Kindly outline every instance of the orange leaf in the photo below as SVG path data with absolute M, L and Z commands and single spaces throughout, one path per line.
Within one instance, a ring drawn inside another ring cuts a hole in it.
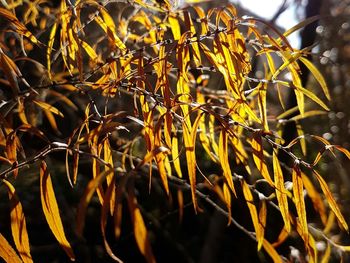
M 13 239 L 20 256 L 24 262 L 33 262 L 30 253 L 30 249 L 28 236 L 25 217 L 23 212 L 22 207 L 15 190 L 11 183 L 6 180 L 3 180 L 4 185 L 7 187 L 8 193 L 10 199 L 11 207 L 10 218 L 11 216 L 11 227 Z
M 265 250 L 269 255 L 272 259 L 274 263 L 281 263 L 283 262 L 281 257 L 277 252 L 273 246 L 265 239 L 263 241 L 263 247 Z
M 155 263 L 156 261 L 154 257 L 150 243 L 147 236 L 147 230 L 143 219 L 139 208 L 138 207 L 137 200 L 132 190 L 129 191 L 129 196 L 128 200 L 129 208 L 133 224 L 134 234 L 135 239 L 139 249 L 142 254 L 146 259 L 148 263 Z
M 47 222 L 52 232 L 57 240 L 68 256 L 71 260 L 75 260 L 74 254 L 70 244 L 66 238 L 58 207 L 57 202 L 51 180 L 50 174 L 47 169 L 46 162 L 42 161 L 40 169 L 40 184 L 41 202 L 44 214 Z
M 8 242 L 3 235 L 0 234 L 0 257 L 4 259 L 5 261 L 6 262 L 11 263 L 15 263 L 19 262 L 20 263 L 22 262 L 15 251 Z

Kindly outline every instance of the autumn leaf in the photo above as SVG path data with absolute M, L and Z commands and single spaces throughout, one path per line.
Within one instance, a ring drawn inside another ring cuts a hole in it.
M 0 234 L 0 256 L 5 262 L 12 263 L 18 263 L 22 262 L 21 260 L 15 251 L 8 242 L 2 234 Z
M 70 244 L 65 235 L 63 225 L 61 219 L 57 202 L 52 184 L 50 173 L 48 172 L 46 163 L 43 160 L 40 167 L 40 192 L 42 208 L 47 222 L 52 232 L 57 240 L 68 256 L 71 260 L 75 260 L 75 256 Z
M 22 260 L 26 263 L 33 262 L 30 252 L 29 240 L 27 230 L 25 217 L 23 211 L 22 206 L 19 200 L 15 189 L 9 181 L 3 179 L 2 181 L 7 189 L 11 205 L 11 210 L 10 214 L 11 220 L 11 226 L 12 234 L 14 242 Z
M 133 190 L 129 190 L 128 195 L 129 193 L 128 201 L 130 213 L 132 220 L 134 232 L 134 236 L 138 247 L 140 251 L 144 256 L 146 259 L 148 263 L 155 263 L 156 261 L 153 254 L 151 246 L 149 241 L 146 227 L 142 216 L 139 208 L 138 207 L 137 201 L 135 196 L 133 192 Z

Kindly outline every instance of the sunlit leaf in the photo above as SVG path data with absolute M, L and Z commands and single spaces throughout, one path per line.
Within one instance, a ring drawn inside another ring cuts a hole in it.
M 269 255 L 273 261 L 275 263 L 282 263 L 283 261 L 281 257 L 272 245 L 265 239 L 264 238 L 262 245 L 264 249 Z
M 19 34 L 23 35 L 30 39 L 33 43 L 37 44 L 40 43 L 32 33 L 27 29 L 25 25 L 20 22 L 15 15 L 8 10 L 5 9 L 0 7 L 0 16 L 6 19 L 16 28 L 15 31 L 16 32 Z
M 52 183 L 50 174 L 47 169 L 46 163 L 43 161 L 40 168 L 40 190 L 41 202 L 44 214 L 47 222 L 51 230 L 55 237 L 70 259 L 73 260 L 75 259 L 74 253 L 69 242 L 66 237 L 64 231 L 63 225 L 61 219 L 59 210 Z
M 251 217 L 255 231 L 258 244 L 258 250 L 260 250 L 263 244 L 264 240 L 264 232 L 259 222 L 259 219 L 256 207 L 254 203 L 253 195 L 252 194 L 247 183 L 243 180 L 241 181 L 243 193 L 247 203 L 247 205 L 249 209 Z
M 146 227 L 135 196 L 132 189 L 129 192 L 128 201 L 130 213 L 133 225 L 134 235 L 137 244 L 140 251 L 145 257 L 148 263 L 152 263 L 156 262 L 152 251 L 151 245 L 149 241 Z
M 314 173 L 317 179 L 326 198 L 332 210 L 337 217 L 339 221 L 343 228 L 347 231 L 349 231 L 349 229 L 345 219 L 344 218 L 330 190 L 329 189 L 327 184 L 321 176 L 317 171 L 313 169 L 313 173 Z
M 306 214 L 306 210 L 304 196 L 303 187 L 303 183 L 299 166 L 296 163 L 293 168 L 292 176 L 293 184 L 293 191 L 294 201 L 296 208 L 301 228 L 301 236 L 306 244 L 307 242 L 308 244 L 308 238 L 309 238 L 307 222 Z
M 22 262 L 21 260 L 15 251 L 8 242 L 2 234 L 0 234 L 0 256 L 5 262 L 12 263 L 18 263 Z
M 11 220 L 11 227 L 13 239 L 17 249 L 21 258 L 25 263 L 29 262 L 33 262 L 30 252 L 29 240 L 27 230 L 25 217 L 23 211 L 22 206 L 19 200 L 15 189 L 10 182 L 6 180 L 2 180 L 7 189 L 11 205 L 11 210 L 10 214 Z
M 276 153 L 273 150 L 273 163 L 274 177 L 276 189 L 276 194 L 280 210 L 287 232 L 290 232 L 291 229 L 290 224 L 289 217 L 288 200 L 285 187 L 284 184 L 284 180 L 282 170 Z

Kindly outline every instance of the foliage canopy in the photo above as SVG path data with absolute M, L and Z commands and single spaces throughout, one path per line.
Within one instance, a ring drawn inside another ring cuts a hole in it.
M 121 235 L 123 205 L 128 207 L 137 246 L 148 262 L 156 262 L 149 239 L 143 211 L 138 202 L 147 196 L 139 195 L 136 181 L 149 182 L 149 191 L 153 191 L 153 185 L 161 183 L 164 197 L 177 199 L 180 219 L 186 202 L 184 192 L 190 191 L 194 210 L 199 214 L 202 210 L 202 203 L 207 203 L 225 215 L 229 224 L 233 224 L 256 242 L 258 251 L 264 250 L 274 262 L 282 262 L 288 255 L 279 254 L 278 247 L 288 238 L 301 238 L 305 246 L 305 256 L 312 262 L 318 262 L 317 240 L 324 239 L 328 242 L 327 251 L 321 254 L 324 260 L 328 259 L 331 248 L 347 252 L 348 247 L 339 245 L 326 236 L 337 221 L 342 229 L 348 231 L 348 226 L 335 199 L 317 167 L 324 153 L 340 151 L 350 158 L 349 151 L 318 136 L 304 134 L 300 120 L 323 114 L 328 110 L 327 104 L 315 93 L 301 84 L 299 63 L 303 63 L 314 76 L 325 99 L 331 99 L 326 82 L 314 64 L 306 58 L 312 48 L 298 50 L 291 46 L 286 37 L 316 19 L 310 18 L 283 33 L 262 19 L 238 15 L 235 7 L 231 4 L 206 10 L 199 5 L 176 7 L 168 1 L 108 1 L 76 0 L 74 6 L 70 0 L 62 0 L 58 6 L 43 0 L 19 1 L 1 1 L 0 16 L 3 22 L 0 38 L 0 85 L 3 96 L 0 107 L 0 135 L 1 187 L 8 191 L 11 209 L 11 228 L 15 249 L 0 233 L 0 257 L 9 262 L 32 262 L 25 216 L 15 187 L 17 180 L 22 180 L 27 169 L 36 169 L 40 182 L 40 193 L 42 209 L 51 231 L 69 258 L 75 260 L 74 251 L 65 233 L 50 171 L 54 174 L 58 166 L 64 165 L 69 183 L 73 188 L 84 187 L 76 213 L 75 231 L 77 236 L 82 237 L 88 205 L 96 194 L 101 207 L 100 226 L 106 250 L 113 259 L 121 261 L 108 242 L 107 223 L 112 220 L 115 240 Z M 276 241 L 264 235 L 270 227 L 267 219 L 271 208 L 279 212 L 284 224 Z M 231 210 L 233 202 L 245 202 L 253 226 L 241 224 L 231 215 L 237 212 Z M 308 221 L 304 192 L 309 196 L 320 219 L 320 226 L 314 227 Z M 282 131 L 287 122 L 296 122 L 299 136 L 290 142 L 284 143 Z M 286 92 L 295 92 L 298 107 L 286 110 L 284 100 Z M 319 142 L 321 149 L 310 162 L 306 150 L 309 142 Z M 292 165 L 279 161 L 282 152 L 291 160 Z M 261 62 L 260 76 L 256 77 L 255 59 Z M 209 174 L 206 169 L 215 166 L 215 172 Z M 81 178 L 88 178 L 89 182 L 84 185 Z M 63 158 L 56 152 L 65 152 Z

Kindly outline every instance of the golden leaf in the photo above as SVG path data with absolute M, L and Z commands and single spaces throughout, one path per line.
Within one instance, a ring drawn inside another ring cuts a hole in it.
M 253 158 L 256 166 L 265 180 L 272 186 L 274 186 L 274 184 L 272 180 L 271 179 L 266 163 L 264 159 L 264 155 L 263 151 L 262 140 L 260 135 L 255 135 L 251 141 L 251 146 L 253 150 Z
M 6 180 L 2 180 L 7 189 L 11 205 L 11 211 L 10 215 L 11 219 L 11 227 L 13 239 L 16 247 L 22 259 L 25 263 L 33 262 L 30 252 L 29 240 L 26 226 L 26 222 L 22 207 L 15 190 L 11 183 Z
M 289 233 L 291 229 L 289 218 L 288 200 L 285 187 L 284 184 L 284 180 L 282 170 L 280 166 L 278 158 L 274 150 L 273 152 L 273 160 L 274 180 L 275 180 L 276 190 L 275 190 L 280 210 L 287 232 Z
M 33 43 L 38 44 L 40 43 L 32 33 L 27 29 L 25 25 L 20 22 L 15 15 L 6 9 L 0 7 L 0 16 L 4 17 L 6 19 L 16 28 L 15 31 L 16 32 L 21 35 L 23 35 L 30 39 Z
M 264 238 L 262 245 L 264 249 L 269 255 L 272 259 L 274 263 L 282 263 L 283 261 L 281 257 L 277 252 L 273 246 L 265 239 Z
M 313 173 L 314 173 L 317 179 L 326 198 L 330 206 L 330 207 L 338 219 L 343 228 L 347 231 L 349 231 L 349 229 L 345 219 L 344 218 L 336 202 L 329 189 L 327 184 L 321 176 L 317 171 L 313 169 Z
M 231 209 L 231 194 L 229 186 L 225 183 L 223 185 L 223 192 L 224 198 L 228 211 L 229 216 L 228 217 L 228 225 L 230 225 L 232 220 L 231 214 L 232 216 Z
M 2 234 L 0 234 L 0 257 L 4 259 L 6 263 L 19 263 L 23 262 L 21 260 L 15 251 L 8 242 Z
M 294 165 L 292 175 L 293 185 L 293 189 L 294 201 L 296 208 L 301 229 L 301 236 L 306 244 L 307 242 L 308 244 L 308 238 L 309 238 L 307 221 L 305 203 L 303 189 L 303 183 L 300 169 L 298 165 Z
M 251 216 L 256 235 L 256 239 L 258 243 L 258 250 L 260 250 L 263 244 L 264 238 L 264 233 L 259 221 L 257 210 L 255 204 L 254 206 L 254 201 L 253 196 L 250 189 L 249 188 L 248 184 L 243 180 L 241 181 L 243 193 L 246 200 L 247 205 L 249 209 Z
M 229 162 L 228 155 L 228 134 L 222 129 L 220 133 L 219 140 L 219 157 L 224 176 L 226 180 L 227 184 L 236 197 L 237 195 L 234 187 L 232 174 Z
M 155 263 L 156 261 L 153 254 L 150 242 L 149 241 L 147 234 L 147 230 L 142 216 L 140 210 L 138 206 L 137 200 L 133 192 L 133 190 L 129 190 L 128 199 L 129 208 L 132 220 L 134 232 L 134 236 L 139 249 L 141 253 L 146 259 L 148 263 Z
M 65 235 L 63 225 L 61 219 L 57 202 L 51 180 L 50 174 L 47 169 L 46 162 L 42 161 L 40 169 L 40 186 L 41 202 L 44 214 L 47 222 L 52 232 L 57 240 L 68 256 L 71 260 L 75 260 L 75 256 L 70 244 Z

